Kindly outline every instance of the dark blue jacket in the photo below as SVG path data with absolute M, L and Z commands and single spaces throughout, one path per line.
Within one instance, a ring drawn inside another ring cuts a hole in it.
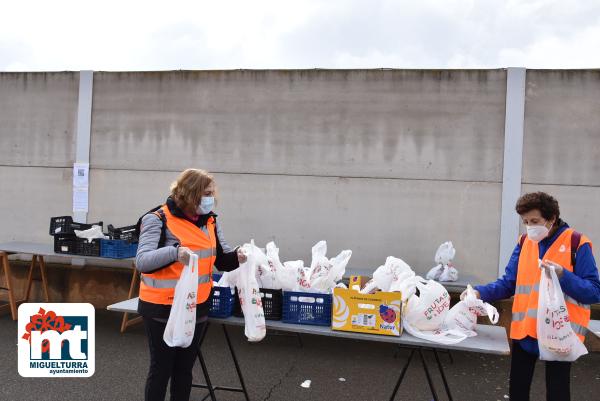
M 579 302 L 585 304 L 600 303 L 600 285 L 599 274 L 590 244 L 584 244 L 576 251 L 576 263 L 573 273 L 565 269 L 563 275 L 559 280 L 563 292 Z M 504 276 L 497 280 L 484 286 L 476 286 L 475 289 L 479 291 L 482 301 L 491 302 L 512 297 L 515 293 L 516 282 L 521 245 L 517 243 L 506 268 Z M 539 242 L 539 254 L 542 261 L 546 252 L 562 232 L 568 228 L 568 224 L 562 222 L 555 234 Z M 521 340 L 517 340 L 522 348 L 530 353 L 539 355 L 537 340 L 529 336 Z

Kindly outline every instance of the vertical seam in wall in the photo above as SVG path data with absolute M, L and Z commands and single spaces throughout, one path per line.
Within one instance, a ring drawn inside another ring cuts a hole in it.
M 92 105 L 93 83 L 93 71 L 85 70 L 87 71 L 80 71 L 77 123 L 76 148 L 75 163 L 89 163 L 90 157 L 90 147 L 91 125 Z M 73 212 L 74 220 L 80 222 L 87 222 L 87 213 L 83 212 Z M 88 200 L 89 198 L 89 180 L 88 182 Z
M 507 75 L 505 121 L 505 132 L 502 189 L 501 222 L 498 276 L 502 276 L 518 239 L 519 231 L 519 218 L 514 209 L 516 202 L 521 194 L 522 176 L 525 99 L 526 68 L 507 68 Z

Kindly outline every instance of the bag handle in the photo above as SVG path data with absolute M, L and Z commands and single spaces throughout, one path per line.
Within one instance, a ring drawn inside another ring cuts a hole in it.
M 407 332 L 415 337 L 423 339 L 437 343 L 448 345 L 456 344 L 462 341 L 468 337 L 466 333 L 453 329 L 439 331 L 438 333 L 432 332 L 425 332 L 418 329 L 414 327 L 407 321 L 403 319 L 403 326 Z

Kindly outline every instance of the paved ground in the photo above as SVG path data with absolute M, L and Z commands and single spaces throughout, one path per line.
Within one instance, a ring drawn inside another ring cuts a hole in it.
M 230 332 L 243 369 L 252 400 L 369 400 L 388 400 L 407 351 L 403 350 L 396 360 L 394 347 L 389 344 L 363 343 L 350 340 L 303 336 L 304 347 L 300 347 L 296 337 L 270 336 L 259 344 L 246 343 L 241 328 L 231 328 Z M 4 351 L 0 365 L 0 400 L 23 401 L 46 400 L 51 401 L 92 400 L 129 401 L 142 400 L 144 382 L 148 364 L 148 355 L 146 339 L 141 326 L 134 327 L 124 335 L 119 334 L 120 314 L 97 311 L 96 374 L 90 379 L 43 379 L 21 378 L 17 372 L 16 324 L 6 315 L 0 317 L 0 344 Z M 461 352 L 453 352 L 454 363 L 450 363 L 446 354 L 441 356 L 447 371 L 455 400 L 506 400 L 508 395 L 507 387 L 509 358 Z M 225 385 L 237 385 L 233 365 L 229 358 L 221 327 L 214 326 L 210 329 L 203 349 L 214 382 Z M 581 358 L 573 367 L 573 401 L 600 400 L 600 354 L 596 353 Z M 410 369 L 395 400 L 430 400 L 423 371 L 417 359 Z M 543 366 L 539 364 L 533 386 L 538 395 L 531 400 L 544 400 Z M 242 394 L 218 393 L 218 400 L 243 400 Z M 205 390 L 193 389 L 192 400 L 202 400 Z M 440 394 L 443 388 L 438 374 L 433 376 Z M 309 389 L 302 388 L 299 384 L 308 379 L 313 381 Z M 199 367 L 195 367 L 195 377 L 200 377 Z

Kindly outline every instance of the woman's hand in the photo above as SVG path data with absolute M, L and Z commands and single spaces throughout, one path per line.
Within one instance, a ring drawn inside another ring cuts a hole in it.
M 183 264 L 183 265 L 187 265 L 189 262 L 191 250 L 189 248 L 180 246 L 179 248 L 178 246 L 177 257 L 177 261 Z
M 237 252 L 236 250 L 239 263 L 240 264 L 242 264 L 246 262 L 247 261 L 247 257 L 245 253 L 243 251 L 241 247 L 238 247 Z
M 558 278 L 562 277 L 564 273 L 564 268 L 560 265 L 556 263 L 549 260 L 543 260 L 540 266 L 542 268 L 546 269 L 550 268 L 554 268 Z
M 461 293 L 460 298 L 461 302 L 465 298 L 467 294 L 467 290 L 465 290 Z M 480 299 L 480 295 L 479 291 L 475 290 L 472 291 L 475 293 L 477 299 Z

